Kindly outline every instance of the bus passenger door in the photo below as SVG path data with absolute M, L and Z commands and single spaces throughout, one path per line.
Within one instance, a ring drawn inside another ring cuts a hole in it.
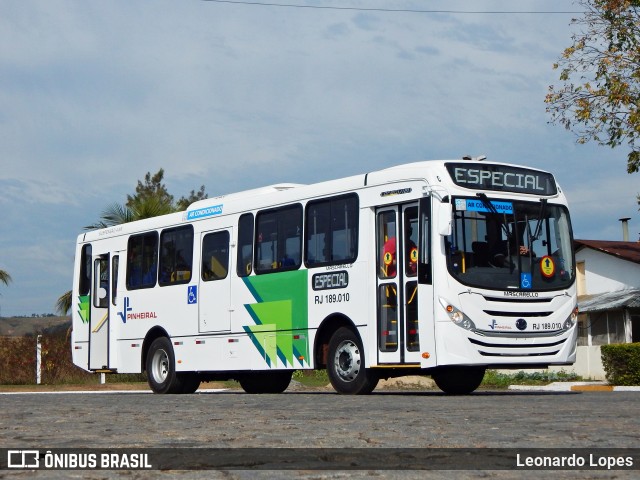
M 229 275 L 230 265 L 230 240 L 233 236 L 233 231 L 231 227 L 225 229 L 203 233 L 201 237 L 201 271 L 199 299 L 199 332 L 229 331 L 231 322 L 230 289 L 230 279 Z
M 376 221 L 377 235 L 377 328 L 378 358 L 380 363 L 420 363 L 420 350 L 418 324 L 418 283 L 417 279 L 418 263 L 418 203 L 378 208 Z
M 93 257 L 93 271 L 91 295 L 91 311 L 89 325 L 89 370 L 101 370 L 109 368 L 109 351 L 108 347 L 109 339 L 109 323 L 110 261 L 110 253 L 96 254 Z

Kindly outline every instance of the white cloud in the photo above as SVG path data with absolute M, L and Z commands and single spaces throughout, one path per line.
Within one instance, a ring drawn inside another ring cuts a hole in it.
M 4 180 L 0 179 L 0 208 L 10 208 L 17 205 L 24 204 L 33 204 L 37 205 L 48 204 L 64 205 L 78 208 L 80 204 L 78 195 L 74 192 L 67 189 L 64 184 L 56 183 L 49 183 L 38 180 Z

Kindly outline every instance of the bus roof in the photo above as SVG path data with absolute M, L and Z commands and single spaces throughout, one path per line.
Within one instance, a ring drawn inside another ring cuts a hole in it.
M 454 182 L 447 171 L 447 164 L 462 164 L 482 168 L 501 167 L 540 172 L 553 178 L 550 173 L 540 170 L 507 163 L 483 161 L 476 159 L 452 159 L 450 160 L 429 160 L 397 165 L 363 174 L 311 184 L 282 183 L 208 198 L 193 203 L 184 211 L 110 227 L 81 234 L 78 238 L 78 243 L 94 239 L 123 234 L 127 234 L 147 229 L 154 229 L 201 219 L 235 213 L 260 207 L 265 208 L 300 199 L 317 197 L 334 194 L 346 193 L 353 190 L 404 181 L 423 181 L 430 185 L 448 188 L 455 188 Z M 263 197 L 265 201 L 257 201 L 257 197 Z

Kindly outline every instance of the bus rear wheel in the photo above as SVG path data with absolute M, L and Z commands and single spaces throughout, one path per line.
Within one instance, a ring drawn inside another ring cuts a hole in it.
M 177 373 L 175 369 L 175 359 L 173 349 L 170 340 L 165 337 L 159 337 L 154 340 L 149 348 L 146 360 L 146 367 L 149 386 L 154 393 L 166 394 L 183 393 L 183 384 L 182 379 Z
M 251 394 L 274 394 L 284 392 L 288 387 L 291 381 L 293 371 L 278 370 L 274 371 L 255 372 L 244 374 L 239 378 L 239 382 L 244 391 Z
M 379 379 L 375 373 L 365 368 L 364 354 L 361 342 L 357 335 L 350 328 L 342 327 L 334 333 L 329 342 L 327 364 L 327 373 L 333 387 L 339 394 L 369 394 L 376 388 Z
M 457 366 L 449 366 L 447 367 L 440 367 L 432 373 L 432 377 L 437 386 L 445 393 L 455 395 L 463 395 L 471 393 L 477 389 L 481 383 L 484 377 L 485 371 L 485 367 Z

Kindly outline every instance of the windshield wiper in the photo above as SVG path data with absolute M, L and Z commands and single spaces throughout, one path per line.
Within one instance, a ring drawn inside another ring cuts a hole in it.
M 540 201 L 541 203 L 540 210 L 536 227 L 532 235 L 529 230 L 529 243 L 531 244 L 533 241 L 538 240 L 541 234 L 542 223 L 543 219 L 546 214 L 547 204 L 547 199 L 541 199 Z
M 486 209 L 491 213 L 495 215 L 499 216 L 500 214 L 492 203 L 488 198 L 486 194 L 482 193 L 477 193 L 477 197 L 481 200 Z M 513 235 L 508 229 L 506 225 L 507 224 L 506 219 L 506 213 L 503 213 L 504 221 L 501 225 L 503 231 L 508 240 L 513 240 Z
M 508 262 L 510 273 L 512 273 L 516 267 L 511 260 L 512 255 L 516 256 L 518 263 L 517 267 L 521 272 L 521 261 L 518 250 L 518 247 L 515 235 L 517 235 L 517 222 L 514 210 L 514 226 L 515 232 L 509 231 L 507 224 L 506 211 L 502 213 L 503 220 L 501 224 L 502 231 L 504 232 L 506 239 L 506 249 Z M 477 197 L 479 197 L 487 210 L 493 215 L 500 216 L 500 214 L 492 203 L 484 193 L 477 193 Z M 512 253 L 510 247 L 515 244 L 516 251 Z

